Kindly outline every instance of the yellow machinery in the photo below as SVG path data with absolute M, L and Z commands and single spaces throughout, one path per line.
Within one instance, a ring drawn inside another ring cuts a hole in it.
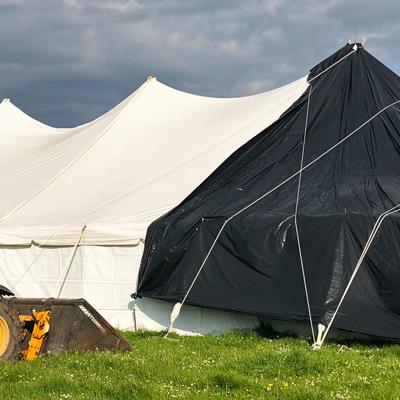
M 0 360 L 24 359 L 31 360 L 37 358 L 40 354 L 56 352 L 64 350 L 131 350 L 131 345 L 121 337 L 118 333 L 90 304 L 83 299 L 60 299 L 50 298 L 46 299 L 24 298 L 14 297 L 13 293 L 6 288 L 0 285 Z
M 50 327 L 50 322 L 51 312 L 47 311 L 37 312 L 33 310 L 31 315 L 19 315 L 19 319 L 24 325 L 29 322 L 33 322 L 34 325 L 28 345 L 27 349 L 21 351 L 21 355 L 27 360 L 32 360 L 38 357 L 40 353 L 44 340 L 49 331 Z M 22 340 L 30 332 L 24 328 Z

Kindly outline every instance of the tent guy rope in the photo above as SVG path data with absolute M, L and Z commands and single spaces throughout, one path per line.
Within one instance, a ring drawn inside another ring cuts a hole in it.
M 299 255 L 299 257 L 302 274 L 304 288 L 307 306 L 307 308 L 313 342 L 315 342 L 316 339 L 314 331 L 312 316 L 309 298 L 307 284 L 301 245 L 298 226 L 298 212 L 300 192 L 301 186 L 302 174 L 302 170 L 304 162 L 304 158 L 306 141 L 308 121 L 311 95 L 312 89 L 312 85 L 310 85 L 308 94 L 306 114 L 302 147 L 300 167 L 300 171 L 298 175 L 298 185 L 297 189 L 295 209 L 294 218 L 294 222 Z
M 356 43 L 355 45 L 354 43 L 353 50 L 346 55 L 341 58 L 324 70 L 319 73 L 308 81 L 310 83 L 314 80 L 328 71 L 345 59 L 357 51 L 358 47 Z

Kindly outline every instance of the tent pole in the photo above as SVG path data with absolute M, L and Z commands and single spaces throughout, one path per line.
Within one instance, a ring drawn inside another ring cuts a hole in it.
M 66 264 L 64 269 L 65 273 L 64 278 L 61 282 L 61 284 L 57 294 L 56 298 L 60 298 L 65 283 L 71 267 L 77 251 L 79 245 L 82 239 L 87 226 L 85 225 L 82 229 L 79 236 L 77 241 L 74 246 L 73 251 L 68 260 Z M 63 275 L 62 273 L 61 278 Z

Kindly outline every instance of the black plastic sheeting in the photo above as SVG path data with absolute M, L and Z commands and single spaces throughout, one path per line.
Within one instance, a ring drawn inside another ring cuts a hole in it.
M 338 63 L 334 63 L 353 51 L 353 45 L 347 45 L 312 69 L 309 77 L 310 87 L 277 121 L 234 153 L 175 209 L 152 223 L 147 232 L 145 249 L 139 274 L 138 295 L 175 302 L 183 299 L 223 223 L 232 215 L 298 171 L 300 164 L 308 96 L 311 89 L 309 115 L 304 162 L 305 166 L 387 106 L 400 99 L 400 78 L 358 44 L 358 50 Z M 400 107 L 398 103 L 379 114 L 348 139 L 303 172 L 299 203 L 298 222 L 313 322 L 328 324 L 378 216 L 400 202 Z M 228 222 L 187 298 L 187 304 L 285 320 L 309 320 L 294 225 L 294 216 L 298 179 L 296 174 L 292 179 Z M 394 214 L 385 220 L 334 321 L 333 327 L 393 340 L 400 340 L 400 215 Z

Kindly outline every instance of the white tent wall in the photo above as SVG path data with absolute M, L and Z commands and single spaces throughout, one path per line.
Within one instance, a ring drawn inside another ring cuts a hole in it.
M 0 282 L 13 289 L 19 297 L 57 297 L 62 286 L 61 297 L 72 298 L 85 298 L 114 326 L 121 329 L 164 330 L 167 326 L 172 305 L 152 299 L 131 299 L 130 295 L 136 286 L 137 274 L 143 249 L 143 241 L 136 246 L 79 246 L 69 270 L 68 265 L 74 247 L 4 246 L 0 247 Z M 182 334 L 220 333 L 228 329 L 239 329 L 252 328 L 258 325 L 258 319 L 234 314 L 202 309 L 195 307 L 185 306 L 173 331 Z
M 183 335 L 218 334 L 222 333 L 228 330 L 235 330 L 252 329 L 258 327 L 260 323 L 257 317 L 250 316 L 189 306 L 183 304 L 179 317 L 175 322 L 171 331 Z M 137 299 L 134 312 L 134 316 L 137 329 L 156 331 L 161 331 L 166 330 L 169 325 L 171 312 L 173 307 L 173 304 L 153 299 L 142 298 L 144 299 Z
M 278 119 L 309 86 L 304 77 L 283 87 L 257 95 L 238 98 L 208 98 L 178 91 L 151 78 L 120 104 L 92 122 L 70 129 L 53 128 L 30 118 L 8 100 L 0 104 L 0 191 L 5 194 L 0 198 L 0 283 L 10 286 L 20 297 L 56 297 L 59 282 L 63 280 L 65 266 L 83 227 L 87 227 L 62 291 L 62 297 L 84 297 L 114 325 L 123 328 L 164 329 L 168 324 L 171 305 L 148 299 L 132 301 L 130 295 L 135 289 L 146 230 L 151 222 L 175 206 L 189 194 L 234 151 Z M 258 319 L 184 306 L 176 328 L 182 333 L 219 332 L 229 328 L 253 327 L 258 324 Z
M 0 282 L 14 291 L 19 297 L 57 297 L 62 285 L 61 297 L 72 298 L 85 298 L 113 325 L 122 329 L 134 329 L 133 313 L 132 315 L 133 302 L 130 296 L 136 286 L 136 275 L 144 245 L 140 242 L 137 246 L 79 246 L 69 270 L 68 263 L 74 247 L 40 247 L 36 246 L 0 247 L 0 258 L 1 262 L 0 275 Z

